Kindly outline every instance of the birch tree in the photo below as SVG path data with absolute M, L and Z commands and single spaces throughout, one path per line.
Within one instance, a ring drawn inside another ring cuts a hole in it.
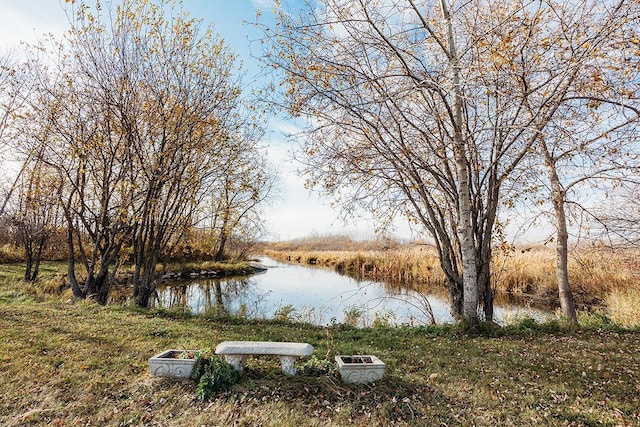
M 559 88 L 562 94 L 556 113 L 543 123 L 535 150 L 539 157 L 532 159 L 531 169 L 538 181 L 542 180 L 549 202 L 552 206 L 556 235 L 556 272 L 560 303 L 563 315 L 575 322 L 577 318 L 568 269 L 569 219 L 572 214 L 585 215 L 599 222 L 605 220 L 586 199 L 593 198 L 604 201 L 604 196 L 626 181 L 637 181 L 639 169 L 638 123 L 640 116 L 638 49 L 638 21 L 640 17 L 640 8 L 632 2 L 617 1 L 613 2 L 580 2 L 570 7 L 560 8 L 540 3 L 538 14 L 549 16 L 550 25 L 543 29 L 547 43 L 543 48 L 543 59 L 548 65 L 548 76 L 563 82 Z
M 395 1 L 327 0 L 311 4 L 297 16 L 281 10 L 275 29 L 264 32 L 270 42 L 267 60 L 282 78 L 278 84 L 285 96 L 274 100 L 292 115 L 305 118 L 308 125 L 301 136 L 308 183 L 331 196 L 346 210 L 363 207 L 385 219 L 400 212 L 429 233 L 435 242 L 447 278 L 454 317 L 476 324 L 479 304 L 483 306 L 486 320 L 493 319 L 493 295 L 490 266 L 493 234 L 504 184 L 539 142 L 542 131 L 567 99 L 569 64 L 561 61 L 548 64 L 545 60 L 562 37 L 562 27 L 557 38 L 546 37 L 559 26 L 553 10 L 584 6 L 546 1 L 494 1 L 464 2 L 399 0 Z

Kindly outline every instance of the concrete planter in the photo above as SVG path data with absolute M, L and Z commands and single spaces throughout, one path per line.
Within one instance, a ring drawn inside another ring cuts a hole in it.
M 369 355 L 354 355 L 352 356 L 340 355 L 335 357 L 343 383 L 354 384 L 363 384 L 378 381 L 384 376 L 385 365 L 380 359 L 375 356 Z
M 171 349 L 158 354 L 149 359 L 150 374 L 154 376 L 180 378 L 189 378 L 194 365 L 195 364 L 198 351 L 194 350 L 181 350 Z

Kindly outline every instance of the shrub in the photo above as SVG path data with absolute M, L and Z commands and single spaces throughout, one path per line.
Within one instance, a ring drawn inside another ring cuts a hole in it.
M 16 263 L 24 261 L 24 255 L 22 249 L 16 246 L 8 244 L 3 244 L 5 245 L 0 246 L 0 263 Z
M 352 326 L 357 327 L 360 322 L 364 323 L 364 318 L 363 320 L 364 313 L 362 309 L 354 305 L 344 310 L 344 323 Z
M 586 329 L 605 330 L 611 330 L 618 331 L 623 329 L 621 326 L 616 324 L 606 313 L 596 312 L 578 312 L 578 321 L 580 326 Z
M 199 357 L 195 364 L 191 374 L 191 378 L 199 383 L 196 392 L 196 397 L 203 401 L 208 400 L 217 393 L 230 389 L 235 384 L 240 380 L 240 373 L 235 370 L 233 366 L 224 360 L 219 358 L 212 358 L 204 355 Z

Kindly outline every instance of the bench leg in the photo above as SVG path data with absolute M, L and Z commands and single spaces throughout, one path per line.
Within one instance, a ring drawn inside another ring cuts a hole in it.
M 247 356 L 245 355 L 225 355 L 225 359 L 228 363 L 232 365 L 236 371 L 242 372 L 243 368 L 245 367 L 246 363 Z
M 295 375 L 296 373 L 295 363 L 296 357 L 292 356 L 280 356 L 280 359 L 283 373 L 287 375 Z

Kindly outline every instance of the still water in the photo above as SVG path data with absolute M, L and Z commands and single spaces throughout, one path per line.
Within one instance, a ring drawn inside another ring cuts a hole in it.
M 452 322 L 446 294 L 440 295 L 432 294 L 424 296 L 414 291 L 391 289 L 379 282 L 359 281 L 325 269 L 281 263 L 268 258 L 260 258 L 260 263 L 267 268 L 265 272 L 251 276 L 238 278 L 201 279 L 168 283 L 159 289 L 154 303 L 156 307 L 187 307 L 194 313 L 216 312 L 255 318 L 272 318 L 285 317 L 291 320 L 307 322 L 319 325 L 348 322 L 360 326 L 373 326 L 377 321 L 394 325 L 405 324 L 417 325 L 431 323 L 431 312 L 436 323 Z M 513 306 L 495 306 L 496 321 L 504 323 L 517 316 L 530 315 L 537 318 L 544 317 L 544 313 L 526 308 Z

